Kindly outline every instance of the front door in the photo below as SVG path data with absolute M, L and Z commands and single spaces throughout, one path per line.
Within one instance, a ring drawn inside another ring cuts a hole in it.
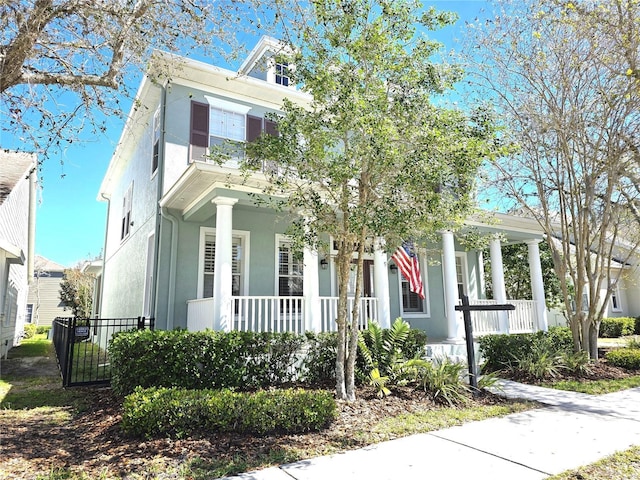
M 371 297 L 374 295 L 374 291 L 373 284 L 374 286 L 373 275 L 374 269 L 373 265 L 374 261 L 365 259 L 363 262 L 363 274 L 362 293 L 362 297 Z M 357 268 L 357 261 L 354 260 L 351 265 L 347 295 L 351 297 L 355 295 L 356 278 Z

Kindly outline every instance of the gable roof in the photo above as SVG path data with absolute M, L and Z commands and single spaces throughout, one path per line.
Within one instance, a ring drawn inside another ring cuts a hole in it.
M 252 71 L 265 56 L 269 52 L 273 53 L 284 52 L 290 53 L 290 49 L 281 41 L 267 35 L 263 35 L 253 49 L 249 53 L 247 57 L 238 70 L 239 75 L 245 75 Z
M 50 260 L 40 255 L 36 255 L 34 263 L 35 269 L 39 271 L 56 272 L 63 272 L 67 267 Z

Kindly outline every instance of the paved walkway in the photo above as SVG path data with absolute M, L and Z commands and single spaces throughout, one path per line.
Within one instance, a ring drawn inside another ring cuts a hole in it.
M 545 404 L 543 408 L 467 424 L 429 433 L 410 436 L 335 455 L 311 459 L 227 478 L 227 480 L 330 480 L 353 479 L 380 480 L 414 479 L 448 479 L 535 480 L 592 463 L 615 452 L 640 444 L 640 388 L 598 396 L 555 390 L 507 381 L 500 381 L 501 393 L 508 397 L 535 400 Z

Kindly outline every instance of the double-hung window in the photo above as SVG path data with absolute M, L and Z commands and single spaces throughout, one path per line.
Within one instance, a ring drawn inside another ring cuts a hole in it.
M 216 244 L 215 237 L 215 233 L 212 231 L 204 233 L 203 244 L 201 247 L 201 279 L 200 286 L 201 298 L 209 298 L 214 296 L 214 275 Z M 232 295 L 237 296 L 243 294 L 244 280 L 244 270 L 246 262 L 246 235 L 234 234 L 232 238 Z
M 405 314 L 420 316 L 429 315 L 429 295 L 427 270 L 425 265 L 421 264 L 421 273 L 423 281 L 423 286 L 425 295 L 425 299 L 421 299 L 419 295 L 410 291 L 410 283 L 398 269 L 398 274 L 400 277 L 400 290 L 402 305 L 402 313 Z
M 241 149 L 234 147 L 234 143 L 246 142 L 246 132 L 247 114 L 252 107 L 205 95 L 206 103 L 192 102 L 191 113 L 191 132 L 190 139 L 191 147 L 190 160 L 205 161 L 208 154 L 213 153 L 214 148 L 232 158 L 237 157 L 241 154 Z
M 275 62 L 275 83 L 279 85 L 285 86 L 289 86 L 290 82 L 289 67 L 288 63 L 284 62 Z
M 302 253 L 293 250 L 291 242 L 284 238 L 280 238 L 278 242 L 278 296 L 303 296 L 303 262 Z

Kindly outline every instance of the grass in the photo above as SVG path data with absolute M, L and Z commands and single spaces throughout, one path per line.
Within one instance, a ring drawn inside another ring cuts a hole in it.
M 421 433 L 425 433 L 454 426 L 473 421 L 483 420 L 488 418 L 497 417 L 532 409 L 540 406 L 533 402 L 520 401 L 502 405 L 483 405 L 466 408 L 444 408 L 422 412 L 401 415 L 396 417 L 384 419 L 372 430 L 372 434 L 379 436 L 374 441 L 379 441 Z
M 8 354 L 8 358 L 40 357 L 50 357 L 54 355 L 53 345 L 51 341 L 47 339 L 47 335 L 43 333 L 44 334 L 37 334 L 31 338 L 22 340 L 20 345 L 11 349 Z
M 640 386 L 640 375 L 621 379 L 599 380 L 567 380 L 552 382 L 544 382 L 543 386 L 560 390 L 570 391 L 595 395 L 610 393 Z
M 568 471 L 548 478 L 549 480 L 640 480 L 640 446 L 636 446 L 629 449 L 612 455 L 590 465 L 581 467 L 575 470 Z

